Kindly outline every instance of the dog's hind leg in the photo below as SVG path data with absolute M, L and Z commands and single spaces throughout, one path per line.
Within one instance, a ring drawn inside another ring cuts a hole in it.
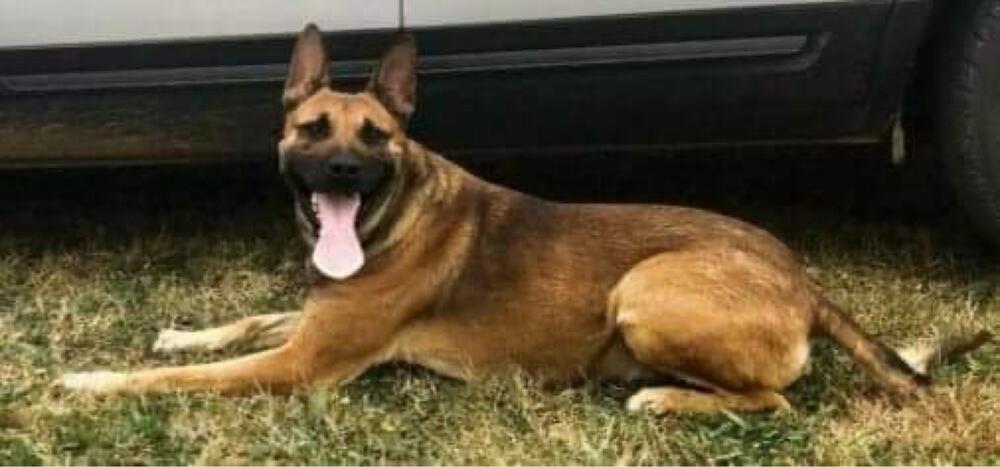
M 809 297 L 800 295 L 798 279 L 745 252 L 720 249 L 708 251 L 683 251 L 660 254 L 641 262 L 623 276 L 610 295 L 609 308 L 626 347 L 640 364 L 659 373 L 687 381 L 700 389 L 652 388 L 641 390 L 628 401 L 629 409 L 645 409 L 660 413 L 668 411 L 769 410 L 788 409 L 790 404 L 778 392 L 799 377 L 805 368 L 809 351 Z
M 300 312 L 286 312 L 259 315 L 246 317 L 222 326 L 194 331 L 167 329 L 161 330 L 152 348 L 155 352 L 168 353 L 191 351 L 215 351 L 238 345 L 254 349 L 260 349 L 276 347 L 286 342 L 288 338 L 297 327 L 301 314 Z

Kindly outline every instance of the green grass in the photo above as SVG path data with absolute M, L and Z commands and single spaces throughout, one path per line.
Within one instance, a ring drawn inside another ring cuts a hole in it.
M 413 368 L 390 366 L 374 370 L 342 388 L 305 390 L 291 397 L 256 396 L 234 400 L 205 394 L 144 397 L 96 397 L 61 394 L 48 386 L 62 372 L 100 368 L 119 369 L 218 359 L 226 355 L 156 356 L 148 350 L 159 328 L 173 326 L 204 327 L 249 314 L 294 308 L 304 293 L 301 272 L 305 253 L 299 244 L 281 188 L 269 175 L 202 168 L 178 171 L 14 174 L 0 182 L 0 188 L 0 381 L 0 464 L 364 463 L 539 464 L 663 464 L 1000 463 L 1000 351 L 990 346 L 939 372 L 937 388 L 928 395 L 906 401 L 887 397 L 836 348 L 820 341 L 814 347 L 813 371 L 786 391 L 797 411 L 786 414 L 740 414 L 651 416 L 624 412 L 622 404 L 634 388 L 608 384 L 549 391 L 520 378 L 467 385 Z M 777 174 L 766 168 L 732 178 L 731 164 L 641 161 L 627 174 L 673 174 L 667 179 L 651 175 L 624 179 L 606 174 L 602 158 L 591 173 L 561 180 L 563 190 L 510 175 L 516 169 L 483 165 L 491 176 L 560 198 L 686 202 L 734 213 L 771 227 L 803 253 L 817 278 L 868 328 L 895 345 L 953 329 L 1000 328 L 1000 268 L 949 209 L 909 217 L 878 205 L 864 186 L 892 193 L 894 176 L 876 163 L 821 161 Z

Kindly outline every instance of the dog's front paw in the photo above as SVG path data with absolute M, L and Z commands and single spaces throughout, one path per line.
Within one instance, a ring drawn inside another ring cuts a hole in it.
M 204 331 L 184 331 L 172 329 L 162 329 L 158 335 L 152 347 L 153 351 L 159 353 L 174 353 L 186 351 L 211 350 L 216 350 L 215 342 L 207 336 Z
M 102 371 L 70 373 L 64 375 L 55 381 L 54 386 L 61 389 L 74 392 L 101 393 L 111 393 L 123 390 L 127 387 L 127 374 L 122 372 Z
M 184 336 L 189 333 L 172 329 L 162 329 L 153 344 L 152 351 L 159 353 L 171 353 L 183 350 L 187 347 L 187 340 Z

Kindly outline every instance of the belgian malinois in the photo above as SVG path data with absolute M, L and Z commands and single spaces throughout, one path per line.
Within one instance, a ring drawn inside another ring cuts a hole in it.
M 868 336 L 821 292 L 795 254 L 767 232 L 737 220 L 701 210 L 671 206 L 581 205 L 552 203 L 485 182 L 408 138 L 405 128 L 415 108 L 416 50 L 412 36 L 399 34 L 386 51 L 363 93 L 341 93 L 329 87 L 327 54 L 320 31 L 311 24 L 297 38 L 283 95 L 285 121 L 279 146 L 280 167 L 291 188 L 300 229 L 312 248 L 311 263 L 317 277 L 301 313 L 279 313 L 245 318 L 227 326 L 195 332 L 164 330 L 153 348 L 162 351 L 219 348 L 239 342 L 271 349 L 230 361 L 120 373 L 104 372 L 68 374 L 59 381 L 67 389 L 96 392 L 211 391 L 233 394 L 264 390 L 286 392 L 311 383 L 344 383 L 382 362 L 401 361 L 424 366 L 444 375 L 467 380 L 518 371 L 547 382 L 571 382 L 583 379 L 655 381 L 670 377 L 687 385 L 645 387 L 628 400 L 628 408 L 654 411 L 774 410 L 790 407 L 780 391 L 802 375 L 809 356 L 811 335 L 828 335 L 883 384 L 909 394 L 928 383 L 928 367 L 935 361 L 977 347 L 989 338 L 986 333 L 936 346 L 906 358 Z

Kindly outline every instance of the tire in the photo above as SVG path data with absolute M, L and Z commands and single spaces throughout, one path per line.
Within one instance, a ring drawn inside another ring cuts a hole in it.
M 973 221 L 993 242 L 994 246 L 1000 246 L 1000 0 L 960 0 L 947 20 L 938 56 L 936 131 L 937 140 L 951 183 L 962 205 Z

